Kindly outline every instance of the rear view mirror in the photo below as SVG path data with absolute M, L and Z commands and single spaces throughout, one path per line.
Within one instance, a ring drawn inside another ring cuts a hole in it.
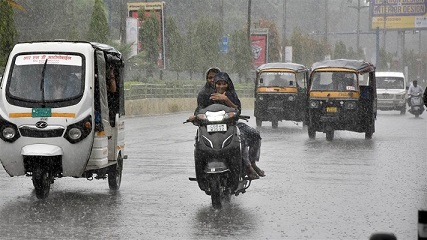
M 294 85 L 294 81 L 289 81 L 289 85 L 292 86 Z
M 259 79 L 260 83 L 263 83 L 263 78 L 260 78 L 260 81 Z

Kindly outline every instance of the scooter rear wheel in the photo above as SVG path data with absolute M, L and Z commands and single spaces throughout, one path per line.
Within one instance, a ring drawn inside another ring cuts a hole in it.
M 212 176 L 212 178 L 210 180 L 210 189 L 211 195 L 212 207 L 215 209 L 221 209 L 222 207 L 222 202 L 221 202 L 223 194 L 221 185 L 220 178 L 219 176 Z

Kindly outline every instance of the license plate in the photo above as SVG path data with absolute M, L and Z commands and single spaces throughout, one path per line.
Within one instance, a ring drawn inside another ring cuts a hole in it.
M 326 112 L 331 113 L 336 113 L 337 111 L 337 107 L 327 107 L 326 110 Z
M 207 125 L 207 132 L 220 132 L 227 131 L 227 125 L 225 124 L 214 124 L 212 125 Z
M 35 117 L 51 117 L 51 108 L 33 108 L 32 111 L 32 115 L 33 119 Z

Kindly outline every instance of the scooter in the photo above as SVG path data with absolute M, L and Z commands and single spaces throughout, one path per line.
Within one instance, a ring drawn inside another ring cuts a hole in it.
M 242 166 L 242 154 L 241 147 L 240 132 L 237 126 L 237 120 L 242 119 L 248 120 L 249 116 L 243 116 L 238 114 L 235 109 L 219 104 L 213 104 L 199 111 L 193 124 L 199 127 L 195 139 L 195 149 L 194 154 L 196 178 L 190 176 L 189 181 L 197 181 L 199 188 L 207 194 L 211 196 L 212 206 L 216 209 L 221 209 L 224 201 L 229 201 L 233 193 L 236 197 L 241 193 L 245 193 L 252 181 L 246 177 L 246 174 Z
M 421 93 L 417 93 L 410 96 L 410 101 L 411 105 L 409 110 L 408 110 L 411 114 L 415 115 L 416 118 L 424 112 L 424 107 L 422 98 Z

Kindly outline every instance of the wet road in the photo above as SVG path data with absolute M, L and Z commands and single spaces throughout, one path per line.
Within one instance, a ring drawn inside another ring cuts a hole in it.
M 109 192 L 107 181 L 65 178 L 54 181 L 48 200 L 38 200 L 35 196 L 30 178 L 22 177 L 11 178 L 0 168 L 0 239 L 235 239 L 368 239 L 373 232 L 392 232 L 400 239 L 417 239 L 417 210 L 427 208 L 427 164 L 426 160 L 427 126 L 427 114 L 418 119 L 409 114 L 402 116 L 395 112 L 379 112 L 375 133 L 372 140 L 365 140 L 363 133 L 336 132 L 334 142 L 327 142 L 324 134 L 318 133 L 316 140 L 309 140 L 306 130 L 292 122 L 279 122 L 279 128 L 274 130 L 266 121 L 260 131 L 263 138 L 261 160 L 258 165 L 266 171 L 267 177 L 254 181 L 246 193 L 232 198 L 231 203 L 220 210 L 212 210 L 210 203 L 210 198 L 198 189 L 197 183 L 188 181 L 188 177 L 194 176 L 193 153 L 193 140 L 196 129 L 193 125 L 181 123 L 191 113 L 183 113 L 152 117 L 128 118 L 126 122 L 126 153 L 129 157 L 124 163 L 122 186 L 118 193 Z M 248 124 L 255 127 L 255 120 L 251 119 Z

